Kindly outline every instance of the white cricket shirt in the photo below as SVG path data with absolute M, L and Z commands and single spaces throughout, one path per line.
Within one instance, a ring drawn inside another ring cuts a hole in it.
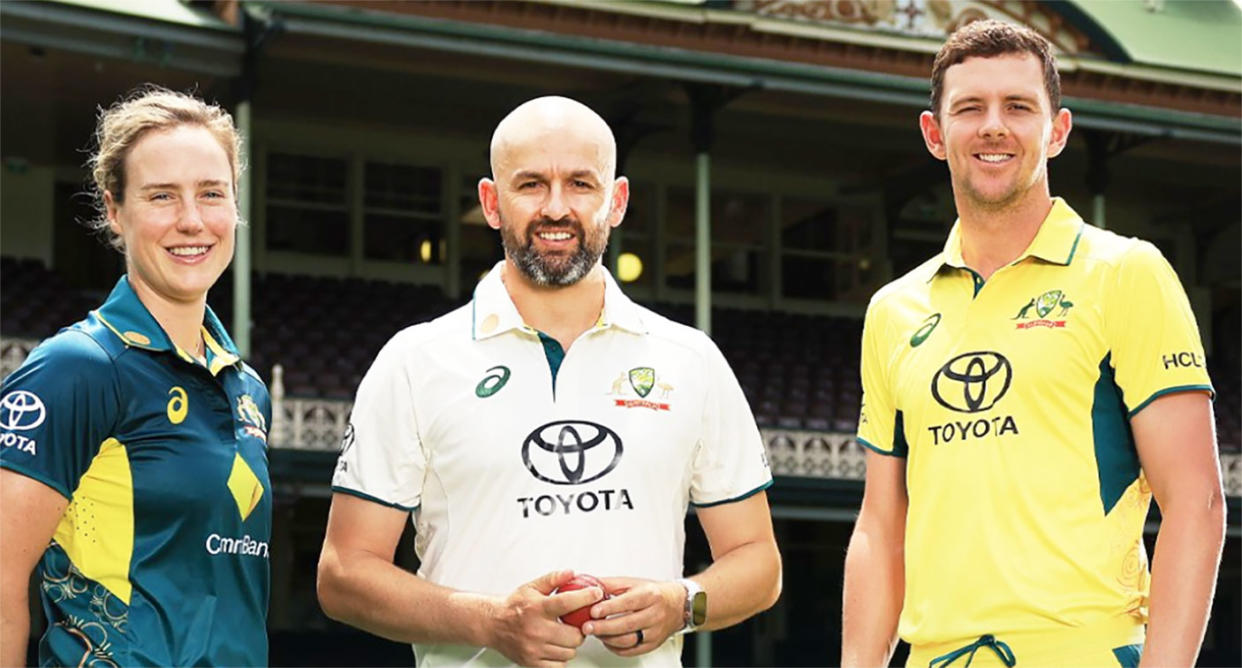
M 772 481 L 762 440 L 737 380 L 714 343 L 700 331 L 673 322 L 629 301 L 607 272 L 603 313 L 595 326 L 580 336 L 562 357 L 560 345 L 524 324 L 501 280 L 501 262 L 478 284 L 472 302 L 438 319 L 402 330 L 383 348 L 360 385 L 332 489 L 413 512 L 421 578 L 461 590 L 502 596 L 550 570 L 571 569 L 600 577 L 623 576 L 669 581 L 683 576 L 684 520 L 689 504 L 705 506 L 740 500 L 768 487 Z M 680 666 L 681 637 L 674 637 L 657 650 L 632 660 L 614 656 L 592 637 L 579 649 L 575 665 Z M 497 652 L 462 646 L 415 645 L 419 667 L 458 665 L 503 666 L 511 663 Z

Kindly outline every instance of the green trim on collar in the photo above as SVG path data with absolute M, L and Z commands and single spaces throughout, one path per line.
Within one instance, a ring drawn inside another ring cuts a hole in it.
M 566 354 L 565 350 L 557 340 L 542 332 L 536 332 L 544 350 L 545 354 L 551 373 L 553 397 L 555 397 L 557 376 L 562 363 Z
M 1016 265 L 1028 257 L 1034 256 L 1046 261 L 1067 266 L 1072 262 L 1086 223 L 1062 198 L 1054 197 L 1052 206 L 1029 245 L 1009 266 Z M 933 258 L 925 282 L 931 282 L 946 267 L 970 270 L 961 254 L 961 223 L 960 218 L 954 222 L 941 252 Z
M 984 286 L 986 281 L 981 275 L 972 269 L 968 267 L 963 269 L 971 275 L 973 290 L 972 299 L 978 296 L 978 295 Z
M 1077 235 L 1076 235 L 1072 246 L 1064 264 L 1067 265 L 1071 264 L 1077 248 L 1082 236 L 1083 230 L 1085 226 L 1085 223 L 1081 223 Z
M 1053 198 L 1053 205 L 1043 221 L 1035 237 L 1015 262 L 1033 256 L 1048 262 L 1064 265 L 1068 265 L 1072 259 L 1085 224 L 1080 216 L 1061 198 Z

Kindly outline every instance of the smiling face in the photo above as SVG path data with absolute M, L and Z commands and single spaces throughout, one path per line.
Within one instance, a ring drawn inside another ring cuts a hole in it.
M 203 303 L 209 288 L 215 283 L 232 258 L 237 221 L 232 170 L 225 150 L 209 131 L 198 125 L 181 125 L 165 130 L 151 131 L 136 142 L 124 159 L 124 201 L 117 201 L 110 191 L 104 197 L 110 228 L 123 239 L 130 283 L 144 302 L 152 298 L 175 303 Z
M 936 114 L 924 111 L 920 123 L 928 149 L 935 157 L 947 161 L 959 210 L 965 207 L 981 210 L 1002 210 L 1016 206 L 1033 198 L 1048 198 L 1047 161 L 1062 151 L 1068 138 L 1071 124 L 1069 111 L 1062 109 L 1053 111 L 1045 86 L 1042 64 L 1035 56 L 1023 53 L 988 57 L 971 57 L 945 70 L 941 107 Z
M 500 231 L 507 259 L 531 283 L 541 286 L 569 286 L 579 281 L 596 266 L 606 247 L 611 228 L 621 223 L 628 198 L 628 183 L 624 178 L 614 179 L 615 145 L 610 131 L 598 116 L 581 104 L 562 98 L 541 98 L 520 106 L 499 125 L 492 143 L 493 179 L 483 179 L 478 186 L 483 212 L 490 226 Z

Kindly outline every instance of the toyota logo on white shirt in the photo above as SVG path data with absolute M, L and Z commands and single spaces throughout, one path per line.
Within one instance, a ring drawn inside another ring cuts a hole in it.
M 605 426 L 592 422 L 573 420 L 566 420 L 548 423 L 537 428 L 524 440 L 521 453 L 526 468 L 539 480 L 558 485 L 576 485 L 591 482 L 602 477 L 614 469 L 620 460 L 623 448 L 622 443 L 616 432 Z

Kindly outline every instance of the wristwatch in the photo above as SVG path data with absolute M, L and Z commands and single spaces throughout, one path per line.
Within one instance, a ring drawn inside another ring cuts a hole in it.
M 707 594 L 699 584 L 689 579 L 681 579 L 677 581 L 686 589 L 686 596 L 684 606 L 684 626 L 676 633 L 679 635 L 693 632 L 705 624 L 707 609 Z

